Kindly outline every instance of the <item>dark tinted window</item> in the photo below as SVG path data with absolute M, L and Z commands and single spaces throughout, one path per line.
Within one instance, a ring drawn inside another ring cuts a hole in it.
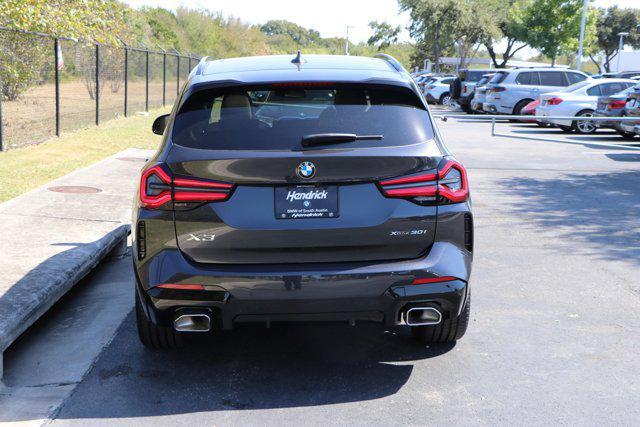
M 539 73 L 540 79 L 540 84 L 543 86 L 567 86 L 564 79 L 563 72 L 555 71 L 544 71 Z
M 602 96 L 601 85 L 599 85 L 588 89 L 587 91 L 587 95 L 592 96 Z
M 491 78 L 492 79 L 488 82 L 492 84 L 497 84 L 502 82 L 506 77 L 508 74 L 508 72 L 498 72 Z
M 581 74 L 571 72 L 567 72 L 566 75 L 570 85 L 580 82 L 586 79 L 587 77 Z
M 449 84 L 453 82 L 454 78 L 446 78 L 448 79 L 444 79 L 440 82 L 444 84 Z
M 539 84 L 538 81 L 538 74 L 535 72 L 521 72 L 516 79 L 516 83 L 524 85 L 534 85 Z
M 461 73 L 461 80 L 467 82 L 476 82 L 480 80 L 484 74 L 486 74 L 487 70 L 467 70 Z
M 614 94 L 622 91 L 629 86 L 623 83 L 609 83 L 601 86 L 602 94 L 606 96 Z
M 346 147 L 395 146 L 426 142 L 434 137 L 427 112 L 416 95 L 408 89 L 386 85 L 354 85 L 336 84 L 319 87 L 307 88 L 299 85 L 285 86 L 258 86 L 200 90 L 192 94 L 180 109 L 176 117 L 172 134 L 172 142 L 179 145 L 195 148 L 218 150 L 300 150 L 302 136 L 323 133 L 353 133 L 359 135 L 383 135 L 383 140 L 363 140 L 339 145 Z

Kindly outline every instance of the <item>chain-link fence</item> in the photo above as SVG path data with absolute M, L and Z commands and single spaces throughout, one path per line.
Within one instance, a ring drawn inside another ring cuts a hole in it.
M 0 150 L 39 143 L 64 131 L 69 131 L 95 124 L 117 117 L 126 116 L 173 103 L 179 90 L 188 77 L 190 71 L 198 62 L 198 58 L 181 54 L 176 51 L 157 51 L 124 46 L 113 46 L 84 42 L 46 34 L 21 31 L 0 27 Z

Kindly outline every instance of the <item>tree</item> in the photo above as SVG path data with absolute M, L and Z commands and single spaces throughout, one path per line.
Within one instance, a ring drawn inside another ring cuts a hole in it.
M 552 61 L 552 65 L 555 65 L 556 58 L 562 53 L 573 52 L 577 49 L 581 23 L 582 0 L 537 0 L 525 10 L 522 23 L 526 29 L 524 40 L 532 47 L 537 49 Z M 590 13 L 585 32 L 586 37 L 591 37 L 595 30 L 595 14 Z
M 500 0 L 461 0 L 462 6 L 462 13 L 458 13 L 457 22 L 458 33 L 455 38 L 459 60 L 459 67 L 464 69 L 467 65 L 467 61 L 473 58 L 478 51 L 483 40 L 492 39 L 496 38 L 500 36 L 500 30 L 497 24 L 499 22 L 498 17 L 505 13 Z
M 637 26 L 640 22 L 640 10 L 629 8 L 621 9 L 616 6 L 612 6 L 605 10 L 601 9 L 597 10 L 596 27 L 596 40 L 594 44 L 598 48 L 603 52 L 603 64 L 606 72 L 610 72 L 610 61 L 618 51 L 619 45 L 619 38 L 618 34 L 621 32 L 628 32 L 629 36 L 625 36 L 625 43 L 636 48 L 640 48 L 640 33 Z M 593 53 L 589 55 L 591 59 L 601 72 L 600 66 Z
M 462 60 L 468 59 L 473 50 L 481 40 L 498 37 L 497 21 L 494 16 L 499 12 L 497 0 L 398 0 L 402 11 L 410 12 L 410 21 L 409 30 L 412 37 L 417 41 L 416 54 L 430 52 L 435 64 L 435 71 L 440 72 L 440 59 L 443 52 L 454 52 L 454 47 L 456 43 Z M 414 63 L 419 61 L 418 57 L 414 57 Z
M 513 58 L 519 51 L 527 47 L 527 43 L 523 42 L 526 37 L 526 28 L 523 22 L 526 8 L 531 5 L 532 0 L 500 0 L 498 9 L 502 12 L 497 14 L 495 18 L 499 19 L 498 26 L 500 33 L 497 38 L 491 37 L 486 38 L 483 43 L 496 68 L 505 68 L 509 60 Z M 496 53 L 495 42 L 503 42 L 505 46 L 504 51 L 500 54 Z M 498 62 L 498 56 L 500 56 L 500 62 Z
M 260 27 L 260 30 L 268 36 L 285 35 L 289 36 L 298 46 L 305 46 L 319 41 L 321 37 L 318 31 L 305 28 L 295 23 L 284 20 L 271 20 Z
M 398 37 L 401 30 L 400 26 L 393 27 L 386 22 L 370 21 L 369 26 L 373 32 L 373 35 L 368 39 L 367 44 L 370 45 L 377 46 L 378 50 L 382 50 L 398 42 Z
M 410 35 L 417 41 L 417 49 L 416 53 L 425 52 L 430 52 L 433 58 L 436 72 L 440 72 L 440 60 L 443 50 L 452 48 L 457 32 L 456 24 L 457 16 L 461 11 L 460 2 L 456 0 L 398 0 L 401 10 L 410 12 L 410 20 L 409 29 Z M 419 57 L 413 57 L 414 64 L 418 65 L 420 60 Z
M 42 32 L 85 40 L 94 40 L 104 43 L 117 43 L 117 35 L 124 33 L 125 26 L 124 15 L 124 6 L 114 0 L 2 0 L 0 4 L 0 25 L 20 30 Z M 16 100 L 29 86 L 42 79 L 42 76 L 52 73 L 52 68 L 47 66 L 51 60 L 52 43 L 37 36 L 29 36 L 17 33 L 3 32 L 0 53 L 0 81 L 2 81 L 2 96 L 9 100 Z

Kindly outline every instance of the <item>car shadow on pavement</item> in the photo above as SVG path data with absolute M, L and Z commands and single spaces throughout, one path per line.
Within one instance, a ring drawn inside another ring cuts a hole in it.
M 141 417 L 202 412 L 316 406 L 377 399 L 394 394 L 408 382 L 413 370 L 412 361 L 440 356 L 454 348 L 454 344 L 428 346 L 414 341 L 407 330 L 389 331 L 380 325 L 363 324 L 352 327 L 340 324 L 326 325 L 282 325 L 267 329 L 263 327 L 245 327 L 191 340 L 185 349 L 170 351 L 152 351 L 144 348 L 137 338 L 134 315 L 130 315 L 114 340 L 57 415 L 58 419 Z
M 640 152 L 637 152 L 633 153 L 613 153 L 605 154 L 605 156 L 615 161 L 624 162 L 640 162 Z
M 628 170 L 603 173 L 566 173 L 562 176 L 545 178 L 523 177 L 512 177 L 499 180 L 500 187 L 509 189 L 510 194 L 517 196 L 507 199 L 508 208 L 519 213 L 531 221 L 531 226 L 551 229 L 571 246 L 574 253 L 594 255 L 602 259 L 620 261 L 640 265 L 640 221 L 638 215 L 640 211 L 640 171 Z

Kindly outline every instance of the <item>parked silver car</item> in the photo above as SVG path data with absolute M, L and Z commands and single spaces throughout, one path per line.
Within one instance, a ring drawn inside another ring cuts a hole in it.
M 474 90 L 474 94 L 471 101 L 471 107 L 472 111 L 477 112 L 483 112 L 483 105 L 486 100 L 487 85 L 491 78 L 493 77 L 494 73 L 486 74 L 479 80 L 475 86 Z
M 519 68 L 497 71 L 488 84 L 486 100 L 483 105 L 483 110 L 490 113 L 499 114 L 511 114 L 518 115 L 523 107 L 545 93 L 554 91 L 588 79 L 588 75 L 575 70 L 546 67 L 540 68 Z

